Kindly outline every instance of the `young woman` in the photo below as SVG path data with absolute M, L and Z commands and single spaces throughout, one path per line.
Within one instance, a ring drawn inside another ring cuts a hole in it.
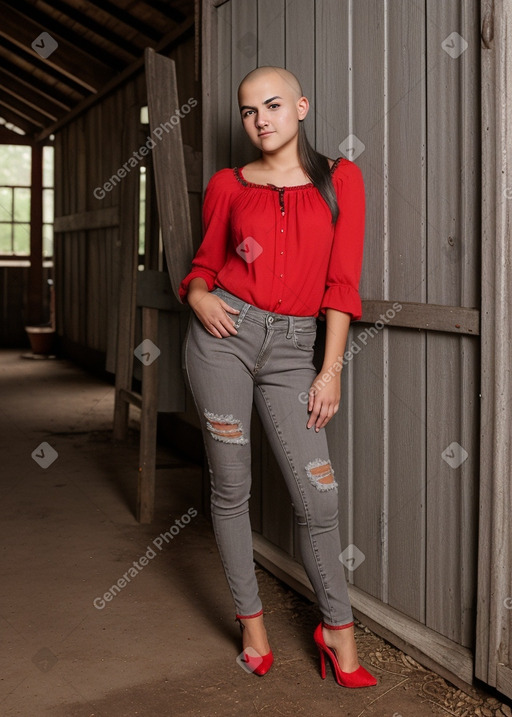
M 261 158 L 240 168 L 218 170 L 209 181 L 203 203 L 203 240 L 180 287 L 180 299 L 193 309 L 183 348 L 184 365 L 200 418 L 211 479 L 211 508 L 214 532 L 242 632 L 243 658 L 248 670 L 263 676 L 273 663 L 255 577 L 249 507 L 251 473 L 250 420 L 253 400 L 290 492 L 299 531 L 302 561 L 316 593 L 323 619 L 313 635 L 320 653 L 322 677 L 325 677 L 325 654 L 331 660 L 338 683 L 348 687 L 376 685 L 376 679 L 358 663 L 351 608 L 340 553 L 337 488 L 324 429 L 339 407 L 341 362 L 351 320 L 361 318 L 361 303 L 358 291 L 363 251 L 365 197 L 361 172 L 355 164 L 341 157 L 333 161 L 311 148 L 302 125 L 310 106 L 295 75 L 282 68 L 260 67 L 246 75 L 237 89 L 242 124 L 251 142 L 261 151 Z M 313 362 L 317 315 L 326 315 L 326 343 L 322 370 L 317 377 Z

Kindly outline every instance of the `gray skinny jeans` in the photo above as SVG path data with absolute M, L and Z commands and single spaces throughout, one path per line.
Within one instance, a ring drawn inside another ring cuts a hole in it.
M 249 510 L 251 479 L 250 423 L 253 400 L 290 494 L 297 522 L 301 555 L 305 570 L 315 591 L 324 622 L 336 626 L 351 622 L 353 618 L 343 566 L 339 559 L 341 548 L 338 526 L 338 490 L 329 456 L 325 429 L 308 428 L 307 395 L 317 373 L 313 364 L 316 318 L 285 315 L 264 311 L 217 286 L 211 291 L 241 313 L 231 315 L 238 333 L 220 338 L 210 335 L 192 310 L 183 348 L 183 363 L 201 423 L 211 482 L 211 511 L 214 532 L 228 583 L 239 615 L 252 616 L 262 609 L 254 567 L 252 537 Z

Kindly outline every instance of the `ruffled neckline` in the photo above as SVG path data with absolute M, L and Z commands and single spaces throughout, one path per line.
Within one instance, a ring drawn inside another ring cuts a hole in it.
M 247 187 L 268 189 L 275 190 L 284 190 L 282 189 L 291 190 L 302 190 L 316 186 L 311 182 L 299 185 L 287 185 L 279 187 L 270 183 L 262 184 L 251 182 L 245 179 L 242 172 L 242 168 L 234 167 L 233 170 L 235 177 L 242 185 Z M 338 157 L 333 163 L 330 169 L 331 177 L 343 157 Z

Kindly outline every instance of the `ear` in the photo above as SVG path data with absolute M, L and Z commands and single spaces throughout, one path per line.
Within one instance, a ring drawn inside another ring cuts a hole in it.
M 297 113 L 299 121 L 304 120 L 308 113 L 309 109 L 309 103 L 308 99 L 303 95 L 297 102 Z

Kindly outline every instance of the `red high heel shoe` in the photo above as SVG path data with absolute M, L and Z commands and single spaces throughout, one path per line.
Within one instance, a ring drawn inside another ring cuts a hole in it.
M 268 672 L 272 665 L 274 660 L 272 651 L 262 656 L 252 647 L 249 647 L 243 650 L 243 656 L 240 661 L 247 665 L 246 670 L 259 676 L 263 676 Z M 262 609 L 258 613 L 246 616 L 236 615 L 235 619 L 239 624 L 241 632 L 246 628 L 241 621 L 241 619 L 245 619 L 254 618 L 264 614 Z
M 376 678 L 367 671 L 364 667 L 360 666 L 354 671 L 350 672 L 345 672 L 341 670 L 338 660 L 334 651 L 326 645 L 322 632 L 322 627 L 326 627 L 326 629 L 343 629 L 351 626 L 355 623 L 352 622 L 345 625 L 336 627 L 327 625 L 321 622 L 314 631 L 314 639 L 319 651 L 321 667 L 321 675 L 322 679 L 326 679 L 325 655 L 328 656 L 332 664 L 337 683 L 341 686 L 352 688 L 371 686 L 378 684 Z

